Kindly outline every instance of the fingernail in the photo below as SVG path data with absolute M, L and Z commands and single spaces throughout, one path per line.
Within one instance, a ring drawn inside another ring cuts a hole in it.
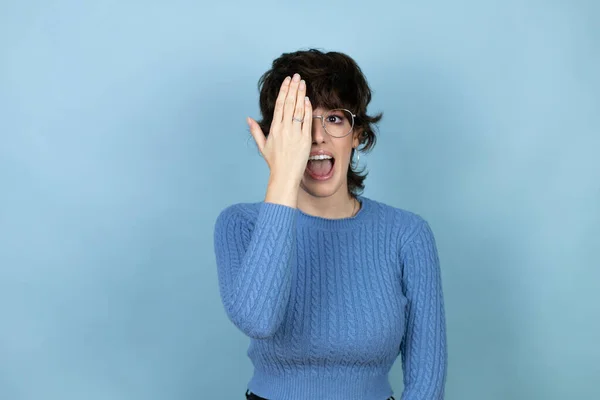
M 291 78 L 288 76 L 284 79 L 284 83 L 287 84 L 290 82 Z
M 299 88 L 300 86 L 300 89 L 304 89 L 306 88 L 306 84 L 304 80 L 301 80 L 300 84 Z
M 305 101 L 306 103 L 310 103 L 309 97 L 307 96 L 305 96 Z
M 298 81 L 300 80 L 300 75 L 297 73 L 296 72 L 293 76 L 293 80 L 297 82 Z

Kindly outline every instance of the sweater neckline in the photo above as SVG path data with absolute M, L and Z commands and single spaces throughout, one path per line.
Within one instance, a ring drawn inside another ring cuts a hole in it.
M 362 205 L 355 215 L 351 217 L 339 218 L 333 219 L 321 217 L 308 214 L 299 209 L 298 210 L 298 223 L 303 226 L 308 226 L 312 228 L 318 228 L 327 230 L 350 229 L 354 228 L 358 224 L 364 223 L 367 219 L 372 209 L 372 204 L 371 200 L 361 195 L 356 196 L 356 197 Z

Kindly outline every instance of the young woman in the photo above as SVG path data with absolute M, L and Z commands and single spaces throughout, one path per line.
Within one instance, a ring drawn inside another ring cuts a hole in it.
M 445 321 L 440 268 L 434 237 L 428 223 L 416 214 L 362 196 L 366 174 L 358 172 L 359 150 L 368 151 L 375 143 L 375 125 L 382 116 L 366 114 L 372 91 L 355 61 L 343 53 L 310 50 L 283 54 L 259 80 L 262 121 L 248 120 L 250 131 L 271 172 L 264 202 L 232 204 L 222 211 L 216 222 L 214 239 L 221 298 L 228 316 L 235 325 L 251 339 L 248 355 L 255 368 L 246 392 L 247 399 L 294 400 L 393 400 L 388 374 L 396 358 L 401 355 L 404 379 L 403 400 L 430 400 L 443 399 L 447 364 Z

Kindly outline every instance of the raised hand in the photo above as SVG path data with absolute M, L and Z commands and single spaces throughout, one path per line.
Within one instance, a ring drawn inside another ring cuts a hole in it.
M 296 207 L 297 203 L 297 192 L 307 164 L 312 144 L 312 108 L 310 102 L 306 96 L 306 84 L 296 73 L 291 80 L 288 76 L 283 82 L 275 106 L 273 118 L 268 137 L 265 136 L 257 122 L 249 117 L 247 121 L 252 135 L 263 157 L 269 166 L 270 172 L 269 187 L 265 201 L 274 202 Z

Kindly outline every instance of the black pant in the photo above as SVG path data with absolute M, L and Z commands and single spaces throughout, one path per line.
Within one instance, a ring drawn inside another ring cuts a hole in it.
M 246 399 L 249 400 L 269 400 L 262 397 L 256 395 L 247 390 L 246 393 Z M 388 400 L 394 400 L 396 399 L 392 396 L 387 399 Z

